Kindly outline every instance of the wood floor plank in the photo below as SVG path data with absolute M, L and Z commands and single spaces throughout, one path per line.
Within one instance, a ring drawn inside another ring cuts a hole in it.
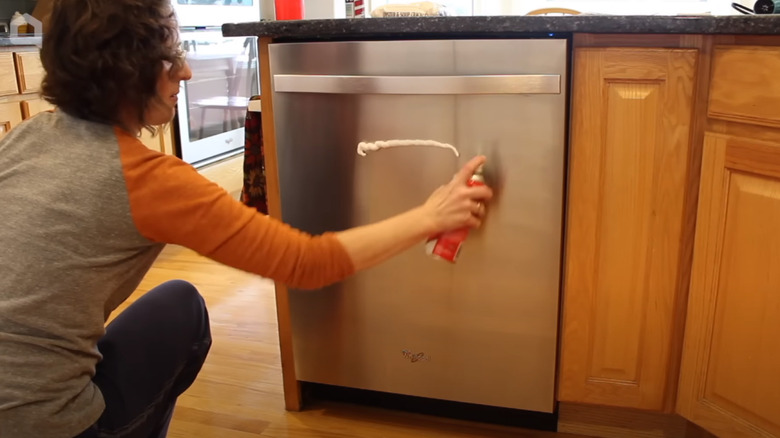
M 200 429 L 206 427 L 228 431 L 230 436 L 235 436 L 235 432 L 241 432 L 255 436 L 261 435 L 269 426 L 270 422 L 230 413 L 223 413 L 212 410 L 208 410 L 193 408 L 182 406 L 176 408 L 177 429 L 183 429 L 184 423 L 188 423 Z

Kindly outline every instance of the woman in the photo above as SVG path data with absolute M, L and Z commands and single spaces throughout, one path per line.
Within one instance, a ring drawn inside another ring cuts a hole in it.
M 169 122 L 174 114 L 180 83 L 192 75 L 178 48 L 176 23 L 168 0 L 57 0 L 41 54 L 46 73 L 42 95 L 59 109 L 41 114 L 15 128 L 0 143 L 0 240 L 2 244 L 0 286 L 0 437 L 137 437 L 164 436 L 177 398 L 195 380 L 211 344 L 207 310 L 195 287 L 180 281 L 165 283 L 144 295 L 103 329 L 109 314 L 133 292 L 166 242 L 186 246 L 219 262 L 301 288 L 317 288 L 343 279 L 356 271 L 373 266 L 439 232 L 465 226 L 478 227 L 484 212 L 482 204 L 492 196 L 488 187 L 466 187 L 466 180 L 485 159 L 481 156 L 469 161 L 449 183 L 437 189 L 423 205 L 378 223 L 312 237 L 242 205 L 181 160 L 146 149 L 138 139 L 140 130 Z

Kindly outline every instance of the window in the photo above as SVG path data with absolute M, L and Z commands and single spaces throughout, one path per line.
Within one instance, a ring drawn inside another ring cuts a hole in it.
M 701 14 L 710 13 L 716 15 L 737 14 L 730 6 L 730 2 L 721 0 L 546 0 L 431 0 L 445 5 L 451 15 L 524 15 L 528 12 L 537 9 L 555 7 L 569 8 L 585 13 L 592 13 L 618 15 L 658 15 Z M 368 11 L 382 5 L 411 3 L 420 0 L 368 0 Z
M 444 5 L 450 15 L 464 16 L 475 15 L 473 6 L 474 0 L 431 0 L 432 2 Z M 369 12 L 378 7 L 389 4 L 403 4 L 414 3 L 421 0 L 369 0 L 368 2 Z

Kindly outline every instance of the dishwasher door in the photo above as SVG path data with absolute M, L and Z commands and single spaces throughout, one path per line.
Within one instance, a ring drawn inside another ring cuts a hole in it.
M 567 41 L 562 39 L 527 40 L 446 40 L 300 43 L 277 43 L 270 46 L 270 63 L 283 221 L 312 233 L 344 229 L 381 220 L 423 203 L 435 188 L 449 181 L 458 168 L 477 153 L 487 155 L 486 180 L 497 191 L 482 228 L 470 234 L 455 265 L 426 256 L 423 243 L 384 263 L 333 286 L 313 291 L 289 290 L 296 375 L 298 380 L 431 398 L 544 412 L 553 412 L 558 321 L 564 184 L 567 63 Z M 357 155 L 358 143 L 392 140 L 433 140 L 457 147 L 460 157 L 448 149 L 419 146 L 392 148 Z

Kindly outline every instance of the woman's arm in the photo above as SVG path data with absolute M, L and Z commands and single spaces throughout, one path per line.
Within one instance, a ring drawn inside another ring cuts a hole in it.
M 336 233 L 336 237 L 342 243 L 350 257 L 356 270 L 368 268 L 384 261 L 429 237 L 443 232 L 463 227 L 479 227 L 484 213 L 483 203 L 492 197 L 492 191 L 486 186 L 467 187 L 467 181 L 485 161 L 485 157 L 480 156 L 472 159 L 458 172 L 448 184 L 437 189 L 422 206 L 412 209 L 386 220 Z
M 384 221 L 336 233 L 331 232 L 316 236 L 303 232 L 242 204 L 181 160 L 149 150 L 136 139 L 117 130 L 124 176 L 128 190 L 131 215 L 140 233 L 149 240 L 182 245 L 221 263 L 266 277 L 299 288 L 318 288 L 342 280 L 356 271 L 381 262 L 433 234 L 464 226 L 478 226 L 482 213 L 478 203 L 490 197 L 490 190 L 484 187 L 467 187 L 466 181 L 485 158 L 479 157 L 468 163 L 448 184 L 437 189 L 423 205 Z

